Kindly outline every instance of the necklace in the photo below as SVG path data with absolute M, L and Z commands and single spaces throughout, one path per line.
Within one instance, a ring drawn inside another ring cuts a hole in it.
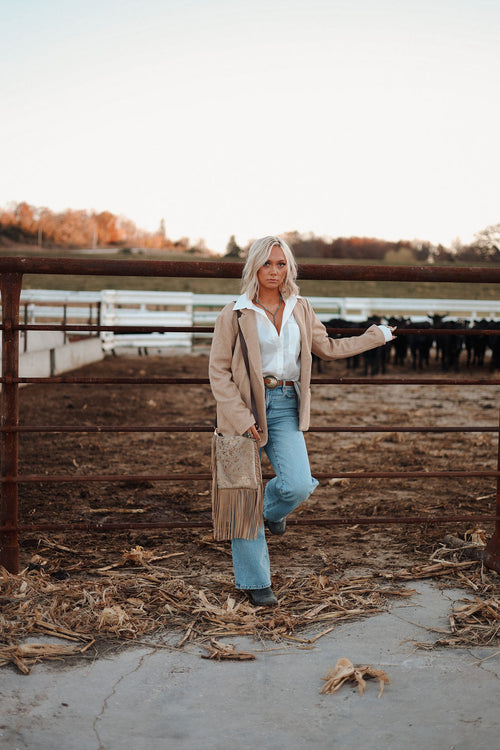
M 263 308 L 266 312 L 267 313 L 272 317 L 274 326 L 277 328 L 276 320 L 276 316 L 281 308 L 281 304 L 283 300 L 281 293 L 279 301 L 278 306 L 274 313 L 266 307 L 259 301 L 258 296 L 257 296 L 256 300 L 256 304 Z

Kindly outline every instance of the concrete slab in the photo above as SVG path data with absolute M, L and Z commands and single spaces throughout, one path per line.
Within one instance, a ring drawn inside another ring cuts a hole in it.
M 204 651 L 196 646 L 187 651 L 171 648 L 179 636 L 165 635 L 162 648 L 142 647 L 77 667 L 37 665 L 28 677 L 6 668 L 0 671 L 0 746 L 6 750 L 139 750 L 192 750 L 196 748 L 211 750 L 288 750 L 297 748 L 353 750 L 365 747 L 374 750 L 465 750 L 497 747 L 500 722 L 498 707 L 500 649 L 488 648 L 418 650 L 413 642 L 433 642 L 438 636 L 428 629 L 445 628 L 452 601 L 468 596 L 463 590 L 439 590 L 433 583 L 417 582 L 417 593 L 409 600 L 395 602 L 389 612 L 338 627 L 309 649 L 261 643 L 242 638 L 226 640 L 257 654 L 256 662 L 215 662 L 199 658 Z M 334 695 L 320 695 L 322 679 L 343 655 L 356 664 L 369 664 L 386 672 L 392 681 L 379 700 L 377 682 L 369 681 L 363 698 L 349 683 Z
M 19 359 L 19 373 L 21 377 L 50 377 L 54 375 L 59 375 L 91 363 L 99 361 L 105 357 L 100 338 L 92 337 L 83 339 L 55 347 L 21 353 Z

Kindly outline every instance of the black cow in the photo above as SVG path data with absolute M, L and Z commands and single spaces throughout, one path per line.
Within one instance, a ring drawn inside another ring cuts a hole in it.
M 490 335 L 488 338 L 488 344 L 491 349 L 490 371 L 493 372 L 500 369 L 500 321 L 490 321 L 488 327 L 488 328 L 492 330 L 499 331 L 499 335 Z
M 424 364 L 427 368 L 429 365 L 430 352 L 432 344 L 432 336 L 429 334 L 411 333 L 407 335 L 408 345 L 410 350 L 413 369 L 423 370 Z M 411 322 L 407 323 L 407 329 L 426 329 L 431 330 L 431 323 L 427 321 L 421 322 Z
M 408 338 L 406 335 L 398 336 L 398 331 L 404 330 L 410 321 L 410 318 L 398 317 L 390 317 L 387 324 L 392 327 L 396 326 L 398 330 L 396 332 L 396 338 L 387 346 L 394 348 L 394 365 L 399 366 L 404 366 L 405 364 L 408 351 Z M 390 354 L 388 358 L 390 360 Z
M 485 357 L 486 349 L 488 342 L 488 334 L 482 334 L 478 335 L 465 335 L 465 346 L 467 353 L 467 366 L 483 366 Z M 472 330 L 487 330 L 489 327 L 489 322 L 483 318 L 482 320 L 473 322 Z
M 444 327 L 443 324 L 444 318 L 446 318 L 448 314 L 441 315 L 437 314 L 427 315 L 431 322 L 431 327 L 435 329 L 440 329 Z M 442 360 L 442 340 L 438 334 L 434 340 L 436 351 L 435 357 L 436 361 Z
M 464 344 L 464 336 L 455 334 L 439 334 L 436 338 L 436 342 L 439 338 L 439 344 L 441 352 L 441 362 L 442 370 L 446 372 L 452 369 L 458 373 L 459 369 L 460 354 Z M 460 329 L 467 327 L 468 321 L 459 320 L 457 321 L 446 321 L 441 323 L 440 326 L 443 329 L 453 330 Z
M 380 373 L 385 374 L 386 368 L 386 358 L 388 351 L 385 346 L 379 346 L 375 348 L 367 351 L 363 352 L 364 370 L 364 374 L 366 377 L 369 373 L 372 377 Z M 377 316 L 372 316 L 361 326 L 366 329 L 373 325 L 380 325 L 382 319 Z

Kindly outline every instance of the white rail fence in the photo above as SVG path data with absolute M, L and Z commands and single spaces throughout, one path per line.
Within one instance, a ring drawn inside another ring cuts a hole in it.
M 30 323 L 64 322 L 68 324 L 97 323 L 104 325 L 145 326 L 212 326 L 223 305 L 235 299 L 235 295 L 196 294 L 188 292 L 160 292 L 111 290 L 96 292 L 37 290 L 23 290 L 21 297 L 21 322 Z M 309 297 L 311 304 L 322 321 L 326 322 L 333 318 L 341 318 L 355 322 L 363 322 L 375 314 L 385 320 L 391 316 L 405 316 L 415 322 L 421 322 L 436 314 L 471 322 L 482 319 L 500 320 L 500 301 L 340 297 Z M 120 348 L 132 348 L 145 351 L 169 348 L 191 349 L 193 345 L 209 341 L 210 334 L 183 332 L 117 334 L 105 331 L 100 333 L 103 352 L 115 352 Z M 45 332 L 30 333 L 23 337 L 25 351 L 44 348 L 42 337 L 49 335 Z M 65 340 L 72 331 L 60 335 Z

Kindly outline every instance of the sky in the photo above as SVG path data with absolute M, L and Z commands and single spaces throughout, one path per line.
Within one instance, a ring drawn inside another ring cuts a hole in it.
M 446 245 L 471 242 L 475 233 L 500 220 L 500 0 L 85 0 L 12 0 L 0 3 L 0 207 L 23 201 L 58 212 L 68 208 L 110 212 L 130 218 L 139 228 L 155 232 L 163 218 L 168 238 L 204 239 L 210 249 L 223 253 L 231 234 L 241 245 L 259 236 L 295 231 L 328 237 L 363 236 L 390 240 L 417 239 Z

